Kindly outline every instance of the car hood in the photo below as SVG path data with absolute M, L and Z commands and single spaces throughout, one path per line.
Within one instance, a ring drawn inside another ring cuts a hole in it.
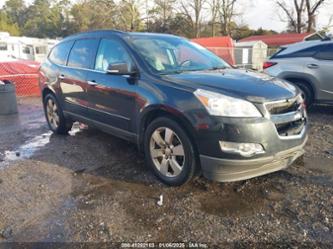
M 297 88 L 283 80 L 277 79 L 265 74 L 252 71 L 235 69 L 224 69 L 226 70 L 206 71 L 184 72 L 184 73 L 168 75 L 164 77 L 174 83 L 197 89 L 200 88 L 229 95 L 232 96 L 244 98 L 252 102 L 258 102 L 260 103 L 270 101 L 293 98 L 298 94 Z

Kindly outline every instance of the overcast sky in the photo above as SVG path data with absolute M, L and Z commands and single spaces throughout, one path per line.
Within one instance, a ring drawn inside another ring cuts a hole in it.
M 274 0 L 240 0 L 242 4 L 241 5 L 241 11 L 239 11 L 243 14 L 239 18 L 238 22 L 242 22 L 247 23 L 250 27 L 255 29 L 261 27 L 265 29 L 271 29 L 275 30 L 280 31 L 284 30 L 286 26 L 285 22 L 281 21 L 281 17 L 284 17 L 277 7 Z M 318 27 L 327 26 L 330 18 L 333 14 L 333 0 L 327 0 L 327 3 L 319 11 L 320 15 L 317 16 Z M 291 3 L 291 0 L 285 0 L 286 3 Z
M 256 29 L 261 27 L 265 29 L 272 29 L 277 31 L 281 31 L 285 29 L 286 23 L 282 21 L 278 14 L 278 9 L 275 4 L 275 0 L 239 0 L 239 13 L 242 13 L 237 18 L 237 22 L 240 23 L 248 24 L 251 28 Z M 320 14 L 317 19 L 318 25 L 316 26 L 321 27 L 326 26 L 329 22 L 330 16 L 333 15 L 333 0 L 327 0 L 328 3 L 319 11 Z M 3 6 L 5 0 L 0 0 L 0 6 Z M 285 2 L 291 3 L 291 0 L 285 0 Z M 32 0 L 25 0 L 28 2 L 32 2 Z M 333 33 L 333 26 L 331 30 Z

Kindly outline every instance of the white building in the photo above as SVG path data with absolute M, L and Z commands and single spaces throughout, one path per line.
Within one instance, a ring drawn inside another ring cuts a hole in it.
M 42 39 L 26 37 L 11 36 L 6 32 L 0 32 L 0 61 L 5 61 L 18 59 L 33 60 L 39 62 L 43 62 L 51 48 L 58 42 L 57 40 L 47 39 Z
M 264 42 L 260 41 L 250 41 L 248 42 L 241 42 L 235 43 L 235 52 L 236 64 L 244 66 L 247 68 L 255 69 L 261 71 L 263 68 L 263 64 L 266 59 L 267 59 L 268 53 L 268 47 Z

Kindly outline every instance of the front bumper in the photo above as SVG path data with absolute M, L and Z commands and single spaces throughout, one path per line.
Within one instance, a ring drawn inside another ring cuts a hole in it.
M 274 155 L 270 156 L 253 159 L 238 160 L 232 159 L 224 159 L 212 157 L 201 155 L 200 157 L 202 168 L 203 173 L 205 177 L 211 180 L 222 182 L 228 182 L 244 180 L 259 176 L 278 171 L 287 167 L 292 164 L 295 160 L 304 154 L 303 148 L 307 140 L 307 137 L 305 137 L 303 144 L 284 151 L 279 152 Z
M 307 116 L 305 110 L 300 107 L 297 111 L 284 113 L 276 115 L 272 115 L 265 113 L 263 108 L 264 117 L 260 118 L 232 118 L 214 117 L 211 122 L 208 129 L 198 131 L 197 138 L 202 171 L 205 176 L 210 179 L 223 182 L 232 181 L 243 180 L 280 170 L 287 167 L 291 164 L 304 153 L 303 149 L 307 140 Z M 264 149 L 264 153 L 257 154 L 248 158 L 236 153 L 231 153 L 220 148 L 220 141 L 236 143 L 249 143 L 261 145 Z M 292 132 L 290 136 L 288 132 Z

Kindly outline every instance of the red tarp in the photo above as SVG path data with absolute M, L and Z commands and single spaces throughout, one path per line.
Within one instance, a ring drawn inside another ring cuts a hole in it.
M 16 88 L 16 94 L 19 96 L 40 96 L 39 83 L 39 76 L 38 72 L 40 64 L 34 61 L 18 60 L 19 61 L 0 62 L 0 80 L 10 80 L 15 84 Z
M 232 38 L 228 36 L 221 36 L 217 37 L 212 37 L 198 38 L 192 39 L 192 41 L 208 49 L 232 65 L 235 65 L 234 48 L 234 44 Z

